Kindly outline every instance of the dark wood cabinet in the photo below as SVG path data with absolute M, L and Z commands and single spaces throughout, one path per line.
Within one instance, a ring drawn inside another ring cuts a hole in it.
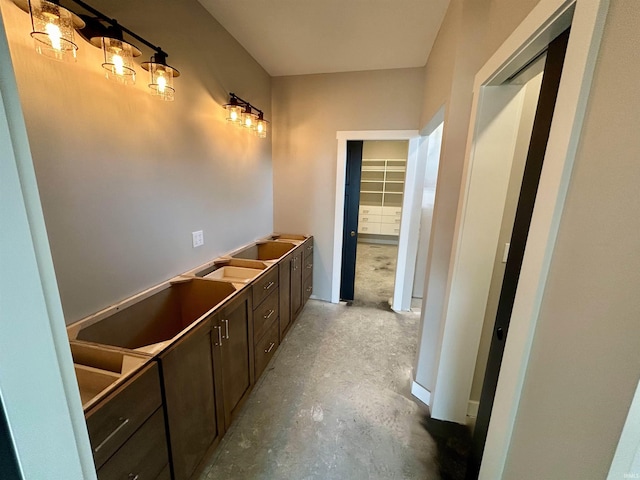
M 302 250 L 299 248 L 293 252 L 293 256 L 291 261 L 290 292 L 290 300 L 291 322 L 295 321 L 302 308 L 302 279 L 303 281 L 302 272 Z
M 304 307 L 312 292 L 313 282 L 313 264 L 314 260 L 313 251 L 314 253 L 313 237 L 309 237 L 304 243 L 302 247 L 303 249 L 303 273 L 302 294 L 303 298 L 302 302 Z
M 256 378 L 258 378 L 263 372 L 279 346 L 279 332 L 276 324 L 274 323 L 267 331 L 263 337 L 258 341 L 255 348 Z
M 158 364 L 153 362 L 138 373 L 121 387 L 88 411 L 85 415 L 96 467 L 100 468 L 143 424 L 162 404 Z
M 99 480 L 145 479 L 154 480 L 162 474 L 163 470 L 168 469 L 168 455 L 163 411 L 160 407 L 105 464 L 98 470 L 97 475 Z
M 160 356 L 164 388 L 174 480 L 184 480 L 189 479 L 208 449 L 222 437 L 224 420 L 216 405 L 214 371 L 212 360 L 214 356 L 211 319 L 206 319 L 192 331 L 177 341 L 175 345 Z
M 291 323 L 291 301 L 290 292 L 291 266 L 293 256 L 292 252 L 280 261 L 279 266 L 279 339 L 282 341 Z
M 223 410 L 226 428 L 230 425 L 238 410 L 249 393 L 254 382 L 253 337 L 252 316 L 252 299 L 249 289 L 224 307 L 216 316 L 214 323 L 214 364 L 216 371 L 218 397 L 218 408 Z

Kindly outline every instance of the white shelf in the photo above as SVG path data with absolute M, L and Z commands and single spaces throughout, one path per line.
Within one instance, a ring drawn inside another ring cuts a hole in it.
M 359 233 L 394 235 L 397 236 L 399 231 L 399 221 L 403 194 L 404 176 L 406 169 L 406 159 L 362 159 L 362 172 L 360 196 L 360 219 L 358 227 Z M 393 222 L 387 217 L 391 212 L 392 217 Z M 383 210 L 388 215 L 382 216 Z M 372 186 L 377 190 L 371 190 Z

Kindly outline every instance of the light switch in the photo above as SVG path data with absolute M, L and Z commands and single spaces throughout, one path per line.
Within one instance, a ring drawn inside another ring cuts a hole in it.
M 510 247 L 510 243 L 505 243 L 503 255 L 502 259 L 502 263 L 506 263 L 508 259 L 508 256 Z
M 204 238 L 203 231 L 202 230 L 198 231 L 192 232 L 192 236 L 193 248 L 195 248 L 204 245 Z

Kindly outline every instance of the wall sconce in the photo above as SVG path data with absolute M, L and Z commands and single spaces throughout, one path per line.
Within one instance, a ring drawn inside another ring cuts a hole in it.
M 82 8 L 82 18 L 71 10 L 60 5 L 60 0 L 12 0 L 16 5 L 31 16 L 33 30 L 31 33 L 38 53 L 59 60 L 75 61 L 78 48 L 75 42 L 75 29 L 86 41 L 103 50 L 104 60 L 102 66 L 106 71 L 106 77 L 124 84 L 135 84 L 135 72 L 133 58 L 143 54 L 137 47 L 124 40 L 125 33 L 137 40 L 156 52 L 149 61 L 142 64 L 142 68 L 149 71 L 151 79 L 149 85 L 152 94 L 164 100 L 174 100 L 175 90 L 172 79 L 181 74 L 174 68 L 166 64 L 167 54 L 161 49 L 81 0 L 67 0 Z M 91 15 L 84 14 L 88 11 Z
M 254 132 L 260 138 L 265 138 L 267 135 L 267 122 L 264 118 L 264 113 L 246 101 L 242 99 L 233 93 L 230 93 L 230 102 L 224 106 L 227 111 L 227 122 L 236 124 Z
M 174 68 L 167 65 L 166 60 L 167 56 L 164 52 L 160 51 L 151 57 L 150 61 L 141 64 L 142 68 L 150 72 L 150 82 L 148 86 L 151 90 L 153 95 L 157 96 L 166 101 L 173 101 L 174 97 L 173 78 L 180 75 L 179 71 Z
M 84 27 L 84 22 L 76 15 L 59 5 L 58 0 L 14 0 L 15 4 L 24 11 L 30 14 L 32 26 L 31 36 L 34 40 L 35 49 L 40 54 L 56 60 L 72 62 L 76 62 L 76 53 L 78 48 L 75 42 L 74 33 L 75 29 Z
M 141 51 L 136 47 L 124 41 L 123 32 L 117 23 L 116 23 L 107 28 L 107 33 L 103 36 L 92 37 L 90 41 L 94 46 L 99 47 L 103 50 L 104 60 L 102 66 L 106 71 L 105 76 L 107 78 L 126 85 L 135 84 L 135 71 L 133 67 L 133 57 L 137 57 L 141 55 Z

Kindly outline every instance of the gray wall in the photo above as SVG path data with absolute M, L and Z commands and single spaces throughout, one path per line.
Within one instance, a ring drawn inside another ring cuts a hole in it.
M 363 142 L 363 158 L 368 159 L 402 159 L 406 160 L 408 156 L 408 141 L 404 140 L 398 141 L 393 140 L 385 141 L 368 140 Z
M 640 3 L 635 0 L 614 0 L 610 5 L 585 120 L 533 343 L 504 478 L 509 479 L 605 479 L 640 375 L 640 355 L 637 348 L 640 332 L 640 199 L 637 186 L 640 182 L 640 137 L 637 132 L 640 121 L 640 97 L 637 93 L 640 66 L 637 60 L 640 41 Z
M 316 243 L 314 266 L 314 295 L 323 300 L 330 300 L 333 251 L 333 241 L 337 147 L 336 132 L 352 130 L 396 130 L 417 129 L 421 112 L 424 77 L 424 68 L 285 77 L 273 78 L 274 136 L 273 141 L 274 195 L 274 230 L 279 231 L 298 231 L 314 234 Z
M 35 54 L 30 35 L 30 19 L 9 0 L 0 0 L 24 111 L 66 322 L 71 322 L 272 231 L 273 192 L 270 138 L 260 140 L 226 123 L 223 106 L 231 90 L 264 110 L 271 120 L 271 78 L 196 0 L 173 2 L 168 0 L 131 2 L 99 0 L 90 3 L 170 53 L 169 62 L 183 73 L 176 81 L 176 100 L 172 103 L 162 102 L 147 94 L 147 75 L 139 66 L 136 86 L 124 87 L 103 78 L 102 53 L 79 37 L 78 64 L 61 64 Z M 205 245 L 195 250 L 191 245 L 191 231 L 204 230 Z M 152 54 L 143 48 L 144 59 Z M 295 223 L 290 230 L 300 230 Z

